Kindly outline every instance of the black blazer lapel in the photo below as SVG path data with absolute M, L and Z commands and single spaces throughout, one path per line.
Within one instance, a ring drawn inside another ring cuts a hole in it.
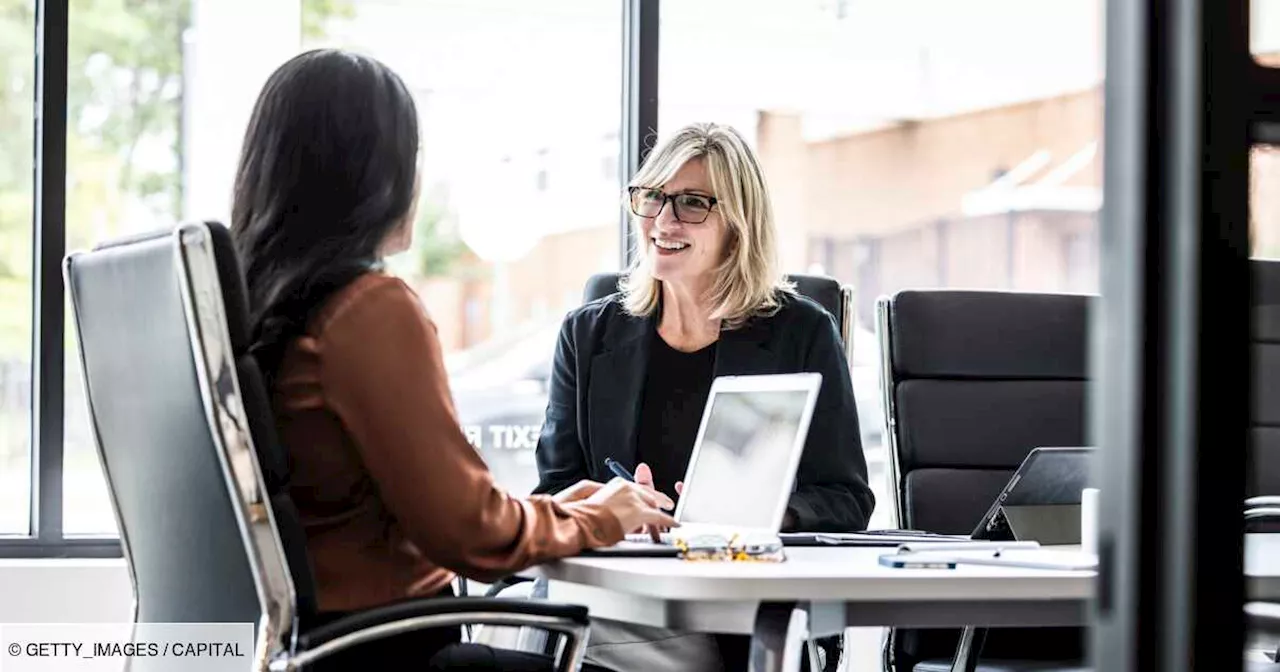
M 629 469 L 634 469 L 637 453 L 637 427 L 655 323 L 653 319 L 644 319 L 619 314 L 615 317 L 616 323 L 608 325 L 602 339 L 602 351 L 592 357 L 587 403 L 591 409 L 588 431 L 590 442 L 590 471 L 599 481 L 605 482 L 614 476 L 604 465 L 605 457 L 611 457 Z

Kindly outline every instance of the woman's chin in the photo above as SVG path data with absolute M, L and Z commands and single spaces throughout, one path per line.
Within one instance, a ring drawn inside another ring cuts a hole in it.
M 668 284 L 696 286 L 707 280 L 712 275 L 711 271 L 705 271 L 701 273 L 693 272 L 687 268 L 672 265 L 654 264 L 651 274 L 654 279 Z

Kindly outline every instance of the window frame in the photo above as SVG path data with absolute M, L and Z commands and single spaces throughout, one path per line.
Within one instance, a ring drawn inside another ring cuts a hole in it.
M 64 531 L 63 481 L 64 463 L 65 367 L 80 365 L 76 362 L 67 363 L 63 345 L 66 332 L 65 291 L 62 264 L 66 252 L 67 102 L 68 84 L 69 0 L 35 0 L 35 144 L 32 295 L 33 303 L 29 529 L 27 535 L 0 535 L 0 558 L 122 558 L 119 536 L 68 536 Z M 637 171 L 657 133 L 657 100 L 659 0 L 617 0 L 623 4 L 622 46 L 623 54 L 622 131 L 618 137 L 621 174 L 626 181 Z M 627 267 L 632 257 L 628 216 L 624 211 L 619 221 L 621 267 Z
M 28 535 L 0 537 L 0 557 L 121 557 L 121 546 L 118 537 L 65 536 L 63 526 L 64 373 L 67 367 L 63 341 L 66 325 L 62 260 L 65 255 L 66 179 L 69 0 L 36 0 L 35 11 L 34 177 L 32 231 L 33 238 L 32 307 L 32 384 L 30 424 L 30 491 Z

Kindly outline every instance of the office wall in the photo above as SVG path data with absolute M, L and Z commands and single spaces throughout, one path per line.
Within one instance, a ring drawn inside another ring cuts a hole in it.
M 130 582 L 126 566 L 122 559 L 101 560 L 93 559 L 0 559 L 0 623 L 65 623 L 126 622 L 131 619 L 132 599 Z

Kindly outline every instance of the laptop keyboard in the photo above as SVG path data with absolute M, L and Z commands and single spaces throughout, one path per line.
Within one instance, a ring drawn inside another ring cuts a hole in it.
M 635 534 L 626 534 L 625 541 L 632 543 L 654 543 L 651 535 L 644 533 L 637 533 Z M 663 545 L 672 545 L 673 536 L 669 533 L 661 533 L 659 543 Z

